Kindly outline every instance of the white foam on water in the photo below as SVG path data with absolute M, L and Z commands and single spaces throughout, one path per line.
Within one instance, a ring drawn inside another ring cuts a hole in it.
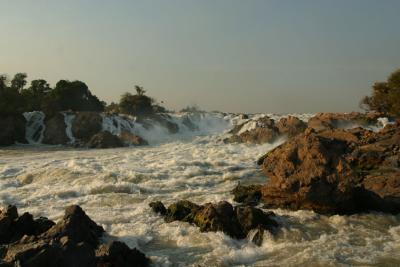
M 64 117 L 64 121 L 66 126 L 66 134 L 70 141 L 69 140 L 69 144 L 74 144 L 76 140 L 73 135 L 72 130 L 72 124 L 75 118 L 75 114 L 73 114 L 63 113 Z
M 21 214 L 27 211 L 37 216 L 46 216 L 54 220 L 61 219 L 66 205 L 80 204 L 92 219 L 103 226 L 110 235 L 120 239 L 132 247 L 137 247 L 149 255 L 155 266 L 349 266 L 357 265 L 395 266 L 400 264 L 400 215 L 396 216 L 376 213 L 347 216 L 324 216 L 308 211 L 274 210 L 282 227 L 275 235 L 265 233 L 263 245 L 259 248 L 247 240 L 235 240 L 222 233 L 203 233 L 195 226 L 182 222 L 165 223 L 161 217 L 151 211 L 148 205 L 151 201 L 160 200 L 168 205 L 180 199 L 186 199 L 200 204 L 225 200 L 233 203 L 233 196 L 230 192 L 239 183 L 263 183 L 266 179 L 256 164 L 257 158 L 284 141 L 264 145 L 228 144 L 219 141 L 236 116 L 180 114 L 170 119 L 179 125 L 180 133 L 161 136 L 166 133 L 165 127 L 147 129 L 132 118 L 104 118 L 103 128 L 117 134 L 126 129 L 139 134 L 153 134 L 150 140 L 154 142 L 152 146 L 101 150 L 78 150 L 56 147 L 16 147 L 0 150 L 0 202 L 16 204 Z M 203 129 L 191 129 L 183 123 L 186 115 L 196 125 L 202 125 Z

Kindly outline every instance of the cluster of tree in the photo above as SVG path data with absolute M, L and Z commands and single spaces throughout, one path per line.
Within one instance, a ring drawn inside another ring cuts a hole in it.
M 95 111 L 99 112 L 104 111 L 128 114 L 138 116 L 146 116 L 158 112 L 168 112 L 165 108 L 155 103 L 154 99 L 145 95 L 145 90 L 140 86 L 135 86 L 136 94 L 126 93 L 122 95 L 119 104 L 113 103 L 107 106 L 105 102 L 101 101 L 94 95 L 90 91 L 88 87 L 84 82 L 61 80 L 56 84 L 54 88 L 51 88 L 48 82 L 42 79 L 32 80 L 29 86 L 27 86 L 27 75 L 24 73 L 18 73 L 10 80 L 4 75 L 0 75 L 0 115 L 12 115 L 19 114 L 30 111 L 43 111 L 47 114 L 54 114 L 61 111 Z
M 400 69 L 391 74 L 388 78 L 386 82 L 378 82 L 373 85 L 372 90 L 372 95 L 364 97 L 361 102 L 361 106 L 366 109 L 380 112 L 386 114 L 390 116 L 394 116 L 399 117 L 400 115 Z
M 118 104 L 113 102 L 105 108 L 107 112 L 116 113 L 120 113 L 138 116 L 147 116 L 151 115 L 155 113 L 163 113 L 168 111 L 165 108 L 155 103 L 154 99 L 144 94 L 147 93 L 142 86 L 135 85 L 136 94 L 132 94 L 127 92 L 122 95 Z
M 105 103 L 100 101 L 96 96 L 91 93 L 86 84 L 80 81 L 72 81 L 60 80 L 53 89 L 48 82 L 42 79 L 32 80 L 29 87 L 27 84 L 27 75 L 24 73 L 18 73 L 9 81 L 5 75 L 0 75 L 0 114 L 7 115 L 20 114 L 24 112 L 31 111 L 40 110 L 50 114 L 61 111 L 71 110 L 72 111 L 103 111 Z

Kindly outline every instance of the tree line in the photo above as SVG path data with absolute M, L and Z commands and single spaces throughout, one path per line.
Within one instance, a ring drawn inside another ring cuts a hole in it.
M 128 92 L 121 96 L 119 103 L 113 102 L 109 105 L 102 101 L 90 91 L 87 85 L 81 81 L 59 80 L 53 89 L 46 80 L 42 79 L 32 80 L 29 86 L 27 86 L 27 73 L 17 73 L 11 80 L 5 75 L 0 75 L 0 115 L 12 115 L 19 114 L 30 111 L 42 111 L 50 115 L 62 111 L 84 111 L 107 112 L 128 114 L 136 116 L 146 116 L 161 112 L 168 112 L 165 108 L 156 103 L 154 99 L 146 95 L 146 91 L 143 87 L 136 85 L 135 87 L 136 95 Z M 400 117 L 400 69 L 391 74 L 385 82 L 377 82 L 372 87 L 372 94 L 363 98 L 360 105 L 363 108 L 370 111 L 376 111 L 389 116 Z M 189 106 L 186 111 L 192 111 Z
M 166 112 L 166 109 L 155 103 L 155 100 L 145 95 L 145 90 L 140 86 L 135 85 L 136 94 L 126 93 L 122 95 L 119 103 L 112 103 L 108 105 L 92 93 L 84 82 L 80 81 L 59 80 L 53 89 L 46 80 L 42 79 L 32 80 L 28 86 L 27 73 L 16 73 L 12 79 L 8 79 L 6 75 L 0 75 L 0 115 L 14 115 L 32 111 L 43 111 L 50 116 L 61 111 L 90 111 L 101 112 L 105 111 L 128 114 L 138 116 L 150 115 L 156 112 Z

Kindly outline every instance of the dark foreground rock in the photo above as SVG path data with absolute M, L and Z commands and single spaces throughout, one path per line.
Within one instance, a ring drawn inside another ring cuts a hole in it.
M 262 165 L 262 169 L 269 179 L 261 191 L 261 199 L 267 207 L 297 209 L 310 209 L 323 213 L 352 213 L 372 210 L 395 213 L 400 212 L 400 124 L 389 125 L 377 133 L 372 132 L 359 128 L 348 130 L 326 130 L 316 131 L 308 128 L 305 133 L 298 136 L 273 150 L 259 160 Z
M 277 222 L 272 218 L 276 215 L 272 213 L 267 213 L 257 208 L 250 206 L 241 206 L 233 207 L 230 203 L 223 201 L 216 203 L 207 203 L 203 205 L 198 205 L 189 201 L 181 200 L 171 205 L 166 209 L 161 202 L 154 202 L 149 205 L 156 212 L 164 216 L 165 222 L 180 221 L 191 223 L 199 227 L 202 232 L 211 232 L 221 231 L 234 238 L 241 239 L 246 238 L 253 230 L 262 232 L 265 230 L 271 231 L 278 226 Z M 262 234 L 253 239 L 252 240 L 259 245 L 262 243 Z
M 22 143 L 26 143 L 25 134 L 26 128 L 25 130 L 26 120 L 22 115 L 6 116 L 1 116 L 0 114 L 0 146 L 6 146 L 15 144 L 17 142 Z
M 64 217 L 56 224 L 45 218 L 41 218 L 34 220 L 32 215 L 25 213 L 20 217 L 15 206 L 9 206 L 0 213 L 0 266 L 11 266 L 54 267 L 59 266 L 63 267 L 112 266 L 148 266 L 149 262 L 145 255 L 135 248 L 131 249 L 123 243 L 116 241 L 105 244 L 101 244 L 101 238 L 104 233 L 104 229 L 91 220 L 79 206 L 71 206 L 66 209 Z

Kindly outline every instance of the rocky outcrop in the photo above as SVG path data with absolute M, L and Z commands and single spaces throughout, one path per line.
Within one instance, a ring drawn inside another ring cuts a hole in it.
M 234 238 L 242 239 L 247 237 L 251 231 L 262 231 L 266 230 L 271 231 L 278 226 L 277 222 L 272 218 L 276 215 L 272 213 L 267 213 L 257 208 L 250 206 L 241 206 L 233 207 L 230 203 L 223 201 L 216 203 L 207 203 L 203 205 L 198 205 L 189 201 L 181 200 L 171 205 L 166 209 L 161 202 L 154 202 L 149 205 L 156 212 L 164 216 L 165 222 L 180 221 L 191 223 L 199 227 L 202 232 L 213 232 L 220 231 Z M 262 236 L 258 235 L 256 239 L 253 239 L 259 246 L 262 242 Z
M 26 128 L 25 130 L 26 120 L 22 115 L 17 115 L 13 116 L 9 115 L 11 116 L 0 116 L 0 146 L 6 146 L 15 144 L 17 142 L 22 143 L 26 143 L 25 134 Z
M 46 116 L 45 123 L 46 127 L 45 128 L 43 142 L 44 144 L 57 145 L 61 144 L 62 145 L 66 145 L 70 141 L 67 135 L 66 134 L 66 126 L 64 118 L 64 115 L 60 113 L 56 113 L 54 116 L 48 119 Z
M 262 200 L 268 207 L 298 209 L 310 209 L 324 213 L 352 213 L 362 211 L 373 210 L 396 213 L 400 211 L 400 188 L 399 161 L 400 127 L 398 123 L 394 125 L 390 125 L 378 133 L 371 132 L 360 128 L 348 130 L 321 130 L 317 132 L 312 129 L 307 129 L 305 133 L 300 135 L 271 151 L 260 160 L 264 172 L 269 179 L 262 189 Z
M 103 131 L 98 133 L 91 137 L 87 145 L 88 148 L 95 148 L 99 149 L 108 148 L 113 148 L 124 147 L 123 143 L 119 137 L 114 135 L 107 131 Z
M 103 119 L 100 113 L 96 112 L 77 112 L 76 115 L 72 125 L 72 132 L 74 137 L 81 140 L 85 142 L 89 141 L 92 137 L 101 131 L 102 131 L 102 127 Z
M 266 116 L 254 121 L 248 121 L 239 125 L 237 125 L 229 132 L 233 135 L 231 137 L 224 140 L 225 143 L 238 143 L 236 142 L 245 143 L 251 143 L 260 144 L 268 142 L 270 143 L 276 140 L 279 135 L 279 131 L 275 124 L 274 120 L 270 119 L 270 118 Z M 250 129 L 245 130 L 244 126 Z
M 18 218 L 17 210 L 14 206 L 10 206 L 0 213 L 0 232 L 2 244 L 0 247 L 0 257 L 2 266 L 30 266 L 34 267 L 59 266 L 68 267 L 89 266 L 148 266 L 149 262 L 145 255 L 135 248 L 131 249 L 123 243 L 116 241 L 105 244 L 101 244 L 101 238 L 104 233 L 104 229 L 91 220 L 79 206 L 71 206 L 66 209 L 64 217 L 56 224 L 45 218 L 33 219 L 32 215 L 25 213 Z
M 229 143 L 253 143 L 258 144 L 267 143 L 271 143 L 275 141 L 280 137 L 283 136 L 291 138 L 303 132 L 307 128 L 307 124 L 301 120 L 297 118 L 292 116 L 288 116 L 287 118 L 283 118 L 276 122 L 272 119 L 266 116 L 254 121 L 250 120 L 244 123 L 237 125 L 229 132 L 232 136 L 224 140 L 224 142 Z M 246 130 L 246 128 L 250 128 Z
M 289 116 L 286 118 L 281 118 L 277 124 L 275 125 L 278 129 L 279 133 L 279 135 L 283 135 L 288 137 L 291 138 L 303 132 L 307 127 L 307 123 L 293 116 Z
M 376 120 L 383 115 L 379 113 L 365 113 L 353 112 L 351 113 L 318 113 L 308 121 L 308 127 L 312 128 L 318 131 L 321 130 L 328 130 L 341 128 L 345 129 L 348 128 L 352 128 L 358 126 L 363 126 L 363 127 L 371 125 L 376 124 Z

